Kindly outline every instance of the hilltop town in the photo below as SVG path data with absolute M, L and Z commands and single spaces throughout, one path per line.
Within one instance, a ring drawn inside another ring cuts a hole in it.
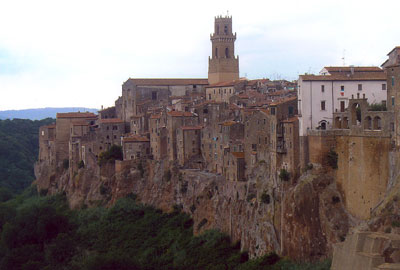
M 118 198 L 134 191 L 142 201 L 167 210 L 177 204 L 194 217 L 198 233 L 207 228 L 218 228 L 227 233 L 253 255 L 259 255 L 273 250 L 296 259 L 303 258 L 312 259 L 332 256 L 334 244 L 346 241 L 352 228 L 363 226 L 370 230 L 388 232 L 388 228 L 397 218 L 397 209 L 392 200 L 397 186 L 400 138 L 399 112 L 400 104 L 400 47 L 396 47 L 388 53 L 388 60 L 379 67 L 331 66 L 321 67 L 321 73 L 300 75 L 297 81 L 260 79 L 254 80 L 239 77 L 239 57 L 235 55 L 236 34 L 232 28 L 232 16 L 215 17 L 214 33 L 210 36 L 212 47 L 209 63 L 208 78 L 168 79 L 129 78 L 122 86 L 122 94 L 115 102 L 115 106 L 100 110 L 98 115 L 86 112 L 70 113 L 58 113 L 55 124 L 41 127 L 39 137 L 39 159 L 35 169 L 38 189 L 53 193 L 66 192 L 72 207 L 111 203 Z M 121 156 L 110 162 L 103 162 L 105 154 L 120 148 Z M 393 255 L 390 261 L 376 255 L 378 264 L 399 262 Z M 391 215 L 381 216 L 387 207 L 392 208 Z

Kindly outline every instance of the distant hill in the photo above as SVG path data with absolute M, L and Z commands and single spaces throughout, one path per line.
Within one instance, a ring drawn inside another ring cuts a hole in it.
M 90 112 L 97 113 L 98 109 L 94 109 L 79 107 L 68 107 L 66 108 L 42 108 L 34 109 L 14 110 L 10 110 L 0 111 L 0 119 L 16 119 L 14 118 L 22 119 L 39 120 L 47 118 L 56 118 L 56 114 L 58 113 L 71 112 L 86 112 L 86 111 Z

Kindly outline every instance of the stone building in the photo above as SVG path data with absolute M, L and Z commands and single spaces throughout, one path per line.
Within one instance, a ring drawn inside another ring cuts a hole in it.
M 227 82 L 237 80 L 239 79 L 239 58 L 235 57 L 234 44 L 237 35 L 232 33 L 232 17 L 226 16 L 224 17 L 220 16 L 215 18 L 214 28 L 214 32 L 210 37 L 212 44 L 212 56 L 209 60 L 208 80 L 210 84 L 214 84 L 222 82 Z
M 164 159 L 167 155 L 167 139 L 168 135 L 166 127 L 166 116 L 163 112 L 159 114 L 152 114 L 149 119 L 150 142 L 151 152 L 154 160 L 160 160 Z
M 56 163 L 59 164 L 65 160 L 69 160 L 69 144 L 72 132 L 73 132 L 73 122 L 84 122 L 90 125 L 94 125 L 98 115 L 91 113 L 83 113 L 77 112 L 79 113 L 57 113 L 56 118 L 56 128 L 55 147 L 56 151 L 55 153 L 56 159 Z
M 206 100 L 220 102 L 224 102 L 229 103 L 230 101 L 230 97 L 231 97 L 237 94 L 241 91 L 244 91 L 246 83 L 246 80 L 236 80 L 238 81 L 222 82 L 210 85 L 205 87 L 206 91 Z
M 168 133 L 167 140 L 168 158 L 172 161 L 177 160 L 177 150 L 176 131 L 179 127 L 186 126 L 193 126 L 198 125 L 198 117 L 194 114 L 190 112 L 171 111 L 167 113 L 167 129 Z
M 44 162 L 45 160 L 48 164 L 53 165 L 55 164 L 55 145 L 56 125 L 54 124 L 52 125 L 44 126 L 40 127 L 39 132 L 39 162 Z
M 101 152 L 109 149 L 113 145 L 121 145 L 121 138 L 125 133 L 125 123 L 121 119 L 115 118 L 109 118 L 105 119 L 100 119 L 98 124 L 98 128 L 96 132 L 97 135 L 98 149 Z
M 393 124 L 395 145 L 398 149 L 400 146 L 400 47 L 396 47 L 388 53 L 388 59 L 381 65 L 385 70 L 387 77 L 386 76 L 387 82 L 387 107 L 388 111 L 392 112 L 394 116 Z
M 156 104 L 163 107 L 169 105 L 169 96 L 182 96 L 193 93 L 200 93 L 204 91 L 204 86 L 208 85 L 208 79 L 129 79 L 122 85 L 122 95 L 116 102 L 116 111 L 117 117 L 128 123 L 130 122 L 132 116 L 136 116 L 145 112 L 149 106 Z
M 343 112 L 348 106 L 349 100 L 353 94 L 355 97 L 357 94 L 365 96 L 371 104 L 377 104 L 386 103 L 387 93 L 386 75 L 383 70 L 378 67 L 326 67 L 320 71 L 320 75 L 300 75 L 298 83 L 298 100 L 300 131 L 300 136 L 307 136 L 307 130 L 318 129 L 328 129 L 332 127 L 333 123 L 333 113 L 337 111 Z
M 201 145 L 201 132 L 202 126 L 184 126 L 176 129 L 177 150 L 177 154 L 178 164 L 183 167 L 183 166 L 193 168 L 197 168 L 201 167 L 202 161 L 200 143 Z
M 245 173 L 245 157 L 244 152 L 228 152 L 226 156 L 227 156 L 225 160 L 225 167 L 224 165 L 225 170 L 224 174 L 226 179 L 229 181 L 244 181 L 246 180 Z
M 146 137 L 141 136 L 137 135 L 131 135 L 133 136 L 125 137 L 122 140 L 123 154 L 123 159 L 126 160 L 141 159 L 145 159 L 149 158 L 150 154 L 150 140 Z

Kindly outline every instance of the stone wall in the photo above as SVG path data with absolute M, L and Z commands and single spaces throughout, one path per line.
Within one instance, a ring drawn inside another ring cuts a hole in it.
M 336 151 L 338 154 L 338 167 L 336 177 L 336 182 L 338 187 L 342 194 L 344 201 L 346 207 L 351 214 L 361 219 L 366 219 L 370 217 L 370 212 L 384 197 L 386 191 L 389 178 L 389 162 L 390 138 L 378 137 L 344 136 L 338 136 L 336 139 Z

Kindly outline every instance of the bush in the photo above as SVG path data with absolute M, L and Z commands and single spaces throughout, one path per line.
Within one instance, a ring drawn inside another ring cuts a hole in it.
M 279 177 L 281 180 L 282 181 L 289 181 L 290 177 L 290 175 L 288 171 L 286 169 L 282 168 L 280 171 Z
M 123 160 L 123 153 L 122 146 L 114 145 L 112 145 L 109 150 L 102 152 L 99 155 L 98 162 L 100 166 L 101 166 L 107 163 L 108 162 L 118 160 Z
M 261 198 L 261 202 L 267 204 L 271 203 L 270 202 L 270 195 L 264 192 L 263 194 L 262 192 Z
M 328 165 L 332 167 L 333 169 L 337 169 L 338 167 L 338 154 L 332 149 L 328 152 L 327 157 L 327 161 Z
M 369 106 L 369 111 L 387 111 L 387 108 L 385 104 L 379 103 L 378 104 L 374 103 Z

